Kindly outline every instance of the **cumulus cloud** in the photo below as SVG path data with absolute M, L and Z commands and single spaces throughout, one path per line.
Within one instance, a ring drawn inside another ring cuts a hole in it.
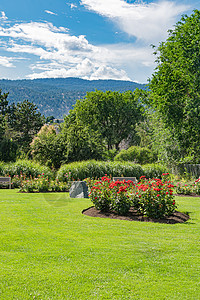
M 109 50 L 106 46 L 95 46 L 89 43 L 85 36 L 71 36 L 66 29 L 61 27 L 57 28 L 50 23 L 42 23 L 33 22 L 29 23 L 21 23 L 7 28 L 0 26 L 0 35 L 10 39 L 6 47 L 6 51 L 20 54 L 31 54 L 37 56 L 40 60 L 40 62 L 30 66 L 34 73 L 29 75 L 28 78 L 59 77 L 79 77 L 89 79 L 103 79 L 107 78 L 114 79 L 130 79 L 124 70 L 122 70 L 117 57 L 120 54 L 116 53 L 113 57 L 113 50 Z
M 12 62 L 13 60 L 13 58 L 8 57 L 4 56 L 0 56 L 0 66 L 7 67 L 7 68 L 14 67 L 15 67 Z
M 29 68 L 31 73 L 27 76 L 28 78 L 59 77 L 79 77 L 87 79 L 115 79 L 132 80 L 142 82 L 146 82 L 147 78 L 151 76 L 154 66 L 154 58 L 152 54 L 152 50 L 149 45 L 158 43 L 166 38 L 167 34 L 167 30 L 173 26 L 179 18 L 188 8 L 183 2 L 168 1 L 168 0 L 153 2 L 147 3 L 136 1 L 132 3 L 124 0 L 80 0 L 80 2 L 85 8 L 111 20 L 125 33 L 136 38 L 136 42 L 127 44 L 126 43 L 101 45 L 96 46 L 90 43 L 84 35 L 75 36 L 71 34 L 68 28 L 54 26 L 52 23 L 44 22 L 22 22 L 14 24 L 7 21 L 6 15 L 4 11 L 0 11 L 0 47 L 6 52 L 15 53 L 15 59 L 4 56 L 0 56 L 0 65 L 6 67 L 14 67 L 16 59 L 27 58 L 27 65 L 30 58 Z M 71 0 L 65 3 L 73 9 L 78 7 Z M 53 11 L 45 10 L 46 14 L 57 15 Z M 32 60 L 34 54 L 34 64 Z
M 140 40 L 148 42 L 157 42 L 163 40 L 167 35 L 167 31 L 177 20 L 177 16 L 182 15 L 187 9 L 188 11 L 189 6 L 170 1 L 161 1 L 149 3 L 148 4 L 143 2 L 139 3 L 131 4 L 125 1 L 121 0 L 81 0 L 81 2 L 86 8 L 110 19 L 114 22 L 125 32 L 130 35 L 135 37 Z
M 47 66 L 46 65 L 40 66 L 42 65 L 37 65 L 32 66 L 32 70 L 39 68 L 41 71 L 42 67 L 45 71 L 38 73 L 33 73 L 28 76 L 28 78 L 32 79 L 39 78 L 64 77 L 62 78 L 69 77 L 77 77 L 90 80 L 101 79 L 113 79 L 130 80 L 125 71 L 112 68 L 106 65 L 100 65 L 86 58 L 78 64 L 73 67 L 68 68 L 61 65 L 57 65 L 53 63 Z

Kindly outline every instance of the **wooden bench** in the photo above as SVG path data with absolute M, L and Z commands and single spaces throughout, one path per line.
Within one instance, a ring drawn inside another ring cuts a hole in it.
M 133 181 L 133 183 L 137 183 L 137 181 L 136 177 L 113 177 L 113 181 L 117 181 L 117 180 L 121 181 L 125 180 L 126 181 L 131 180 L 129 181 Z
M 10 190 L 11 188 L 11 178 L 9 177 L 0 177 L 0 185 L 7 185 L 5 184 L 9 185 Z

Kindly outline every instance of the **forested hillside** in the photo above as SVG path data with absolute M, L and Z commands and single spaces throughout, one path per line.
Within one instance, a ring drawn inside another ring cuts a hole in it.
M 137 88 L 144 89 L 146 85 L 135 83 L 135 82 L 115 80 L 95 80 L 91 81 L 77 78 L 49 78 L 45 79 L 25 80 L 0 80 L 0 89 L 4 92 L 9 92 L 8 100 L 10 104 L 13 103 L 21 102 L 26 99 L 32 102 L 37 106 L 41 113 L 47 116 L 53 115 L 56 118 L 62 118 L 71 109 L 73 104 L 75 104 L 76 100 L 81 98 L 85 96 L 86 92 L 90 91 L 94 91 L 95 89 L 103 91 L 109 90 L 114 91 L 118 91 L 123 92 L 129 90 L 133 91 Z

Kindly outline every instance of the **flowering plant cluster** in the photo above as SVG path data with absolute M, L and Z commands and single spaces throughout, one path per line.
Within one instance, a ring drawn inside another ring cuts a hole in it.
M 200 178 L 198 178 L 198 179 L 192 182 L 189 182 L 181 181 L 176 184 L 176 190 L 177 194 L 191 195 L 192 194 L 200 195 Z
M 187 182 L 187 183 L 183 181 L 180 182 L 180 181 L 176 183 L 176 193 L 178 194 L 189 195 L 193 193 L 194 193 L 194 187 L 195 187 L 194 183 L 190 182 Z
M 153 218 L 160 218 L 171 215 L 175 211 L 176 207 L 173 192 L 174 185 L 169 181 L 167 179 L 168 173 L 163 175 L 162 181 L 161 179 L 146 179 L 145 176 L 140 177 L 140 181 L 136 184 L 131 181 L 113 181 L 106 175 L 92 185 L 90 181 L 89 183 L 90 191 L 89 196 L 91 200 L 94 204 L 96 208 L 102 211 L 113 211 L 117 213 L 122 215 L 127 214 L 130 208 L 131 207 L 139 213 L 147 216 Z
M 37 177 L 34 178 L 30 177 L 29 178 L 23 177 L 23 179 L 21 178 L 20 190 L 18 191 L 23 192 L 65 192 L 69 191 L 71 184 L 70 182 L 66 183 L 60 182 L 57 180 L 49 180 L 48 177 L 44 177 L 44 174 L 42 174 Z
M 109 211 L 113 210 L 119 214 L 126 214 L 129 210 L 131 205 L 131 201 L 128 194 L 127 193 L 131 188 L 134 185 L 132 181 L 113 181 L 106 175 L 101 178 L 101 180 L 95 181 L 91 181 L 95 184 L 92 185 L 90 181 L 86 180 L 88 183 L 90 190 L 89 196 L 94 204 L 96 208 L 102 211 Z
M 195 194 L 200 195 L 200 177 L 196 180 L 195 181 L 195 182 L 193 186 L 193 190 Z
M 75 180 L 72 175 L 71 172 L 67 172 L 64 174 L 64 178 L 63 181 L 66 182 L 70 182 L 75 181 Z
M 134 206 L 137 211 L 149 217 L 156 218 L 162 218 L 170 215 L 175 211 L 176 207 L 173 191 L 174 185 L 169 181 L 165 178 L 168 176 L 168 173 L 162 175 L 162 179 L 155 178 L 148 180 L 142 175 L 140 182 L 136 186 L 136 192 L 132 194 Z

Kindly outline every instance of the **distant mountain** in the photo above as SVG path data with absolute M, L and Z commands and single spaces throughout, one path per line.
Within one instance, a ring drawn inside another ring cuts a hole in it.
M 44 79 L 24 80 L 8 80 L 4 79 L 0 80 L 0 89 L 4 92 L 9 92 L 8 100 L 10 104 L 20 102 L 26 99 L 32 102 L 37 106 L 41 113 L 45 115 L 46 117 L 52 115 L 56 118 L 61 118 L 68 113 L 77 100 L 83 98 L 86 94 L 86 92 L 97 90 L 107 91 L 107 90 L 123 92 L 129 90 L 133 91 L 137 88 L 144 89 L 146 88 L 145 84 L 140 84 L 133 82 L 129 81 L 113 80 L 92 80 L 92 81 L 76 78 L 48 78 Z

